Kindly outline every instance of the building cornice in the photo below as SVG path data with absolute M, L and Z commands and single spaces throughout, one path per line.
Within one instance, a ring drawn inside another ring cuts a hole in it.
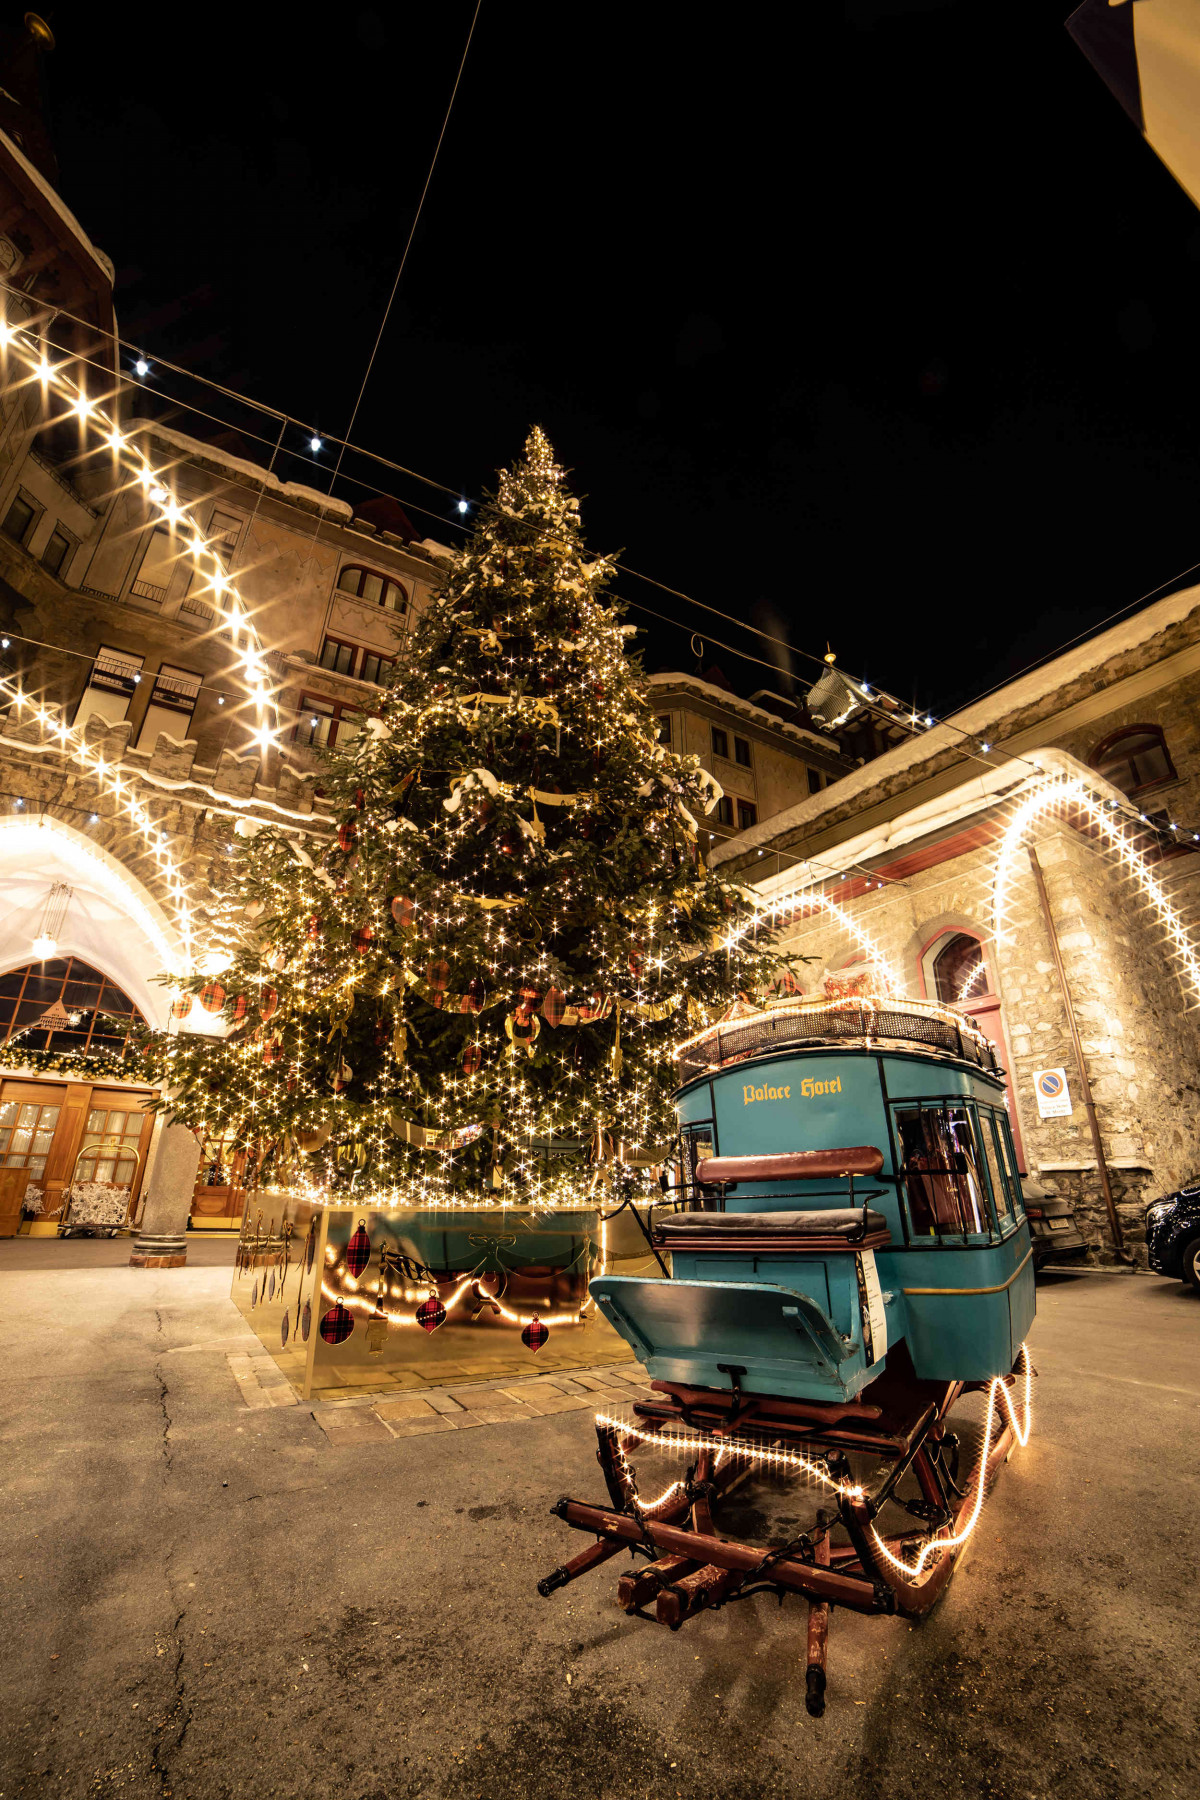
M 754 721 L 756 725 L 794 741 L 814 746 L 837 763 L 845 764 L 846 758 L 834 741 L 804 727 L 797 726 L 775 714 L 734 693 L 695 677 L 678 672 L 663 672 L 648 675 L 646 679 L 649 685 L 659 693 L 682 692 L 700 697 L 712 705 Z

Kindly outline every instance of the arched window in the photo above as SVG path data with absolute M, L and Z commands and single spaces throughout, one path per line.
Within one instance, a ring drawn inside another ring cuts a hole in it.
M 1106 780 L 1130 796 L 1176 779 L 1176 772 L 1167 748 L 1162 730 L 1154 725 L 1136 724 L 1127 726 L 1105 738 L 1091 754 L 1091 766 Z
M 965 1006 L 990 994 L 990 979 L 980 939 L 966 933 L 947 933 L 933 944 L 923 960 L 926 987 L 930 997 L 952 1005 Z
M 349 565 L 340 572 L 337 585 L 340 592 L 360 598 L 365 602 L 402 615 L 407 611 L 408 597 L 406 590 L 400 582 L 382 572 L 358 565 Z
M 0 975 L 0 1035 L 5 1043 L 22 1049 L 88 1053 L 105 1050 L 121 1055 L 133 1024 L 142 1022 L 142 1016 L 127 995 L 100 971 L 73 956 L 29 964 Z

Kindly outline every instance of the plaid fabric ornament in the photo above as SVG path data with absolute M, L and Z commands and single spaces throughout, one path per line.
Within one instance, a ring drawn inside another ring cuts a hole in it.
M 310 1335 L 312 1311 L 311 1302 L 306 1300 L 304 1304 L 301 1320 L 301 1333 L 302 1341 L 307 1341 Z
M 171 1009 L 172 1018 L 182 1020 L 189 1015 L 193 1006 L 193 998 L 191 994 L 183 993 L 173 1003 Z
M 365 924 L 356 930 L 352 936 L 352 946 L 358 954 L 365 955 L 369 949 L 372 940 L 374 936 L 374 928 L 369 924 Z
M 449 985 L 451 972 L 449 965 L 444 959 L 438 958 L 431 962 L 427 970 L 427 981 L 430 988 L 436 991 L 445 991 Z
M 547 990 L 542 1008 L 542 1014 L 547 1024 L 554 1028 L 561 1025 L 566 1009 L 566 997 L 562 990 L 552 987 Z
M 370 1240 L 365 1228 L 365 1221 L 361 1220 L 349 1241 L 345 1254 L 345 1261 L 348 1272 L 356 1279 L 361 1276 L 369 1263 L 372 1251 Z
M 246 1015 L 248 1002 L 245 994 L 239 994 L 236 998 L 234 1004 L 233 1023 L 239 1023 Z
M 415 1316 L 418 1323 L 427 1333 L 431 1333 L 443 1324 L 448 1315 L 438 1296 L 431 1294 L 416 1310 Z
M 486 992 L 483 981 L 476 975 L 471 977 L 463 994 L 460 1001 L 460 1011 L 464 1013 L 477 1014 L 482 1010 L 486 996 Z
M 467 1043 L 462 1055 L 461 1064 L 464 1073 L 472 1076 L 479 1072 L 482 1062 L 482 1053 L 480 1045 L 476 1042 Z
M 346 820 L 338 827 L 337 840 L 340 848 L 345 852 L 350 852 L 356 843 L 357 835 L 357 826 L 353 820 Z
M 396 896 L 391 900 L 390 907 L 394 922 L 399 929 L 408 930 L 414 928 L 416 908 L 412 898 L 405 896 Z
M 260 1010 L 262 1019 L 267 1022 L 274 1014 L 278 1006 L 278 991 L 271 987 L 267 987 L 262 990 L 260 1001 Z
M 530 1324 L 525 1327 L 521 1334 L 521 1341 L 529 1349 L 535 1353 L 541 1349 L 548 1340 L 550 1333 L 548 1327 L 540 1321 L 539 1316 L 535 1313 Z
M 350 1336 L 354 1328 L 353 1314 L 339 1301 L 321 1317 L 319 1328 L 322 1339 L 332 1345 L 340 1345 Z
M 219 1013 L 224 1008 L 226 997 L 226 989 L 220 984 L 216 982 L 208 982 L 201 991 L 199 998 L 201 1006 L 211 1014 Z

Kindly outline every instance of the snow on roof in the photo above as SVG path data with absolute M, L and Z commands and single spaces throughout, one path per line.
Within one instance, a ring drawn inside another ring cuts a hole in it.
M 188 455 L 214 464 L 232 473 L 249 478 L 279 497 L 318 509 L 336 518 L 349 522 L 353 511 L 349 504 L 298 483 L 284 482 L 260 465 L 238 457 L 154 420 L 136 417 L 130 421 L 130 430 L 143 430 L 183 451 Z
M 47 200 L 84 249 L 105 275 L 110 285 L 115 281 L 115 269 L 107 255 L 93 244 L 76 218 L 53 187 L 28 159 L 16 143 L 7 133 L 0 131 L 0 142 L 9 152 L 30 181 Z
M 1150 641 L 1200 608 L 1200 586 L 1192 586 L 1159 601 L 1125 621 L 1071 648 L 1037 669 L 1010 682 L 928 730 L 923 731 L 837 779 L 831 801 L 829 789 L 808 798 L 715 847 L 708 860 L 715 865 L 772 844 L 783 835 L 819 821 L 833 805 L 841 805 L 947 751 L 962 749 L 964 737 L 978 740 L 1005 717 L 1049 697 L 1068 683 L 1107 667 L 1116 658 Z
M 765 708 L 757 706 L 729 689 L 721 688 L 698 677 L 678 672 L 659 672 L 647 676 L 648 683 L 655 687 L 683 687 L 698 693 L 722 706 L 727 707 L 798 740 L 810 742 L 825 751 L 840 754 L 834 741 L 806 728 L 796 725 Z

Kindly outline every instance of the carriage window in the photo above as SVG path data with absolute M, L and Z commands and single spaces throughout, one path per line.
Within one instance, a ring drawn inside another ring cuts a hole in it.
M 996 1113 L 993 1118 L 1003 1166 L 1008 1179 L 1008 1183 L 1013 1209 L 1018 1219 L 1024 1216 L 1023 1198 L 1011 1133 L 1011 1123 L 1007 1114 Z
M 963 1107 L 933 1105 L 896 1109 L 895 1120 L 900 1143 L 910 1222 L 914 1236 L 967 1236 L 990 1231 L 980 1163 L 980 1156 L 970 1113 Z
M 994 1114 L 980 1108 L 979 1124 L 998 1224 L 1002 1230 L 1011 1220 L 1012 1212 L 1007 1183 L 1002 1170 L 1002 1162 L 997 1140 L 997 1121 Z
M 695 1178 L 698 1163 L 715 1155 L 715 1137 L 711 1122 L 683 1127 L 681 1134 L 682 1181 L 688 1203 L 695 1210 L 708 1210 L 718 1204 L 713 1187 L 701 1187 Z

